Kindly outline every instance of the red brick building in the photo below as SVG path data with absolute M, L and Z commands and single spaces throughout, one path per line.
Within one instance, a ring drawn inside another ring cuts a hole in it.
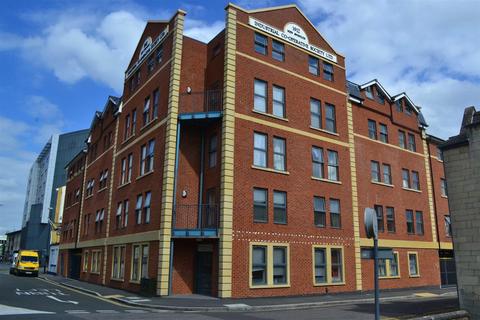
M 67 195 L 80 189 L 80 198 L 65 209 L 64 221 L 71 221 L 72 235 L 65 231 L 62 235 L 60 259 L 64 275 L 109 286 L 135 291 L 155 289 L 157 295 L 197 293 L 225 297 L 318 294 L 372 289 L 372 261 L 361 259 L 363 251 L 373 245 L 363 232 L 363 212 L 366 207 L 376 208 L 381 229 L 380 246 L 393 248 L 395 259 L 381 260 L 381 288 L 392 288 L 441 285 L 440 262 L 451 257 L 452 246 L 445 227 L 449 206 L 442 192 L 443 166 L 435 147 L 442 140 L 425 134 L 427 125 L 419 109 L 404 93 L 392 97 L 376 79 L 361 86 L 346 80 L 345 58 L 326 41 L 303 13 L 294 5 L 256 10 L 246 10 L 231 4 L 226 9 L 226 28 L 206 44 L 183 35 L 185 12 L 179 10 L 169 21 L 148 22 L 126 72 L 122 99 L 109 98 L 103 111 L 96 114 L 92 124 L 87 153 L 78 155 L 67 169 L 75 173 L 67 183 Z M 81 269 L 74 268 L 81 258 Z

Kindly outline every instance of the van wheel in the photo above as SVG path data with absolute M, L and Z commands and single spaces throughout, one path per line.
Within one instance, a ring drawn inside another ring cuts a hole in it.
M 11 275 L 13 274 L 13 270 L 11 268 L 9 271 L 10 276 Z

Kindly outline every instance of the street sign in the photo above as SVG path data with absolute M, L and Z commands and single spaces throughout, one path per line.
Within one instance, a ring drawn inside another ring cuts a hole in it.
M 381 259 L 387 259 L 394 260 L 393 251 L 391 248 L 379 248 L 378 251 L 378 258 Z M 362 248 L 361 251 L 361 258 L 364 259 L 374 259 L 374 249 L 372 248 Z
M 364 221 L 367 238 L 376 238 L 378 235 L 378 225 L 377 216 L 375 210 L 371 208 L 365 208 L 364 215 Z

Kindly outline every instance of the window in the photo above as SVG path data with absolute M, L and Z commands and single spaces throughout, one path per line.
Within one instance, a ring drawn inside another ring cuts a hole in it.
M 391 169 L 390 165 L 388 164 L 382 164 L 383 172 L 383 182 L 390 185 L 392 184 Z
M 409 263 L 409 273 L 410 277 L 418 277 L 419 275 L 418 258 L 417 253 L 410 253 L 409 251 L 408 255 Z
M 448 196 L 447 191 L 447 187 L 446 180 L 443 178 L 440 179 L 441 185 L 441 196 L 446 197 Z
M 157 118 L 158 116 L 159 98 L 159 89 L 156 89 L 153 93 L 153 105 L 152 116 L 152 120 Z
M 392 278 L 397 277 L 399 276 L 398 261 L 398 252 L 393 252 L 393 259 L 380 259 L 378 260 L 379 264 L 379 276 L 382 278 Z
M 310 101 L 311 122 L 311 126 L 318 129 L 322 128 L 321 106 L 321 101 L 311 98 Z
M 439 160 L 443 161 L 444 159 L 443 151 L 438 147 L 437 148 L 437 156 L 438 160 Z
M 134 135 L 136 131 L 136 127 L 137 115 L 136 110 L 135 108 L 132 112 L 132 122 L 131 131 L 131 135 Z
M 88 261 L 89 253 L 88 251 L 84 251 L 83 260 L 83 272 L 88 272 Z
M 257 111 L 266 113 L 267 111 L 267 84 L 266 82 L 261 80 L 255 79 L 254 82 L 254 110 Z
M 253 209 L 254 213 L 254 222 L 268 222 L 268 209 L 267 202 L 268 198 L 267 191 L 266 189 L 254 188 L 253 194 L 254 200 L 253 198 L 254 205 Z
M 128 156 L 128 165 L 127 178 L 127 182 L 129 182 L 131 181 L 132 171 L 133 159 L 133 155 L 131 152 Z
M 334 181 L 339 181 L 339 169 L 338 158 L 338 154 L 336 151 L 328 150 L 328 179 Z
M 285 118 L 285 89 L 281 87 L 273 85 L 273 115 L 283 118 Z
M 415 219 L 416 225 L 416 229 L 417 235 L 423 235 L 424 233 L 424 232 L 423 213 L 420 211 L 416 211 Z
M 124 227 L 126 228 L 128 224 L 128 218 L 129 204 L 129 200 L 125 200 L 124 203 L 123 208 L 124 206 L 124 219 L 123 217 Z
M 372 120 L 368 120 L 368 126 L 369 138 L 377 140 L 377 135 L 376 122 Z
M 209 167 L 212 168 L 216 166 L 217 160 L 217 135 L 212 135 L 214 136 L 211 136 L 209 144 Z
M 387 276 L 387 259 L 381 258 L 379 258 L 378 261 L 378 274 L 380 278 L 388 277 Z
M 401 100 L 397 100 L 396 102 L 395 100 L 395 104 L 397 112 L 403 112 L 403 108 Z
M 309 72 L 314 75 L 318 76 L 319 74 L 319 59 L 315 57 L 311 56 L 309 56 Z
M 254 133 L 254 165 L 260 167 L 267 167 L 267 135 L 259 133 Z
M 251 279 L 252 285 L 265 285 L 267 282 L 267 246 L 253 246 L 252 251 L 252 274 Z
M 145 223 L 149 223 L 150 222 L 151 208 L 151 193 L 150 191 L 145 193 L 145 200 L 143 208 L 144 213 Z
M 156 52 L 156 57 L 157 63 L 160 63 L 162 61 L 163 57 L 163 44 L 161 44 L 158 48 Z
M 340 228 L 341 226 L 340 206 L 340 200 L 336 199 L 330 199 L 330 219 L 331 227 L 336 228 Z
M 286 247 L 274 247 L 273 250 L 273 283 L 276 284 L 286 284 L 287 282 L 287 251 Z
M 287 194 L 286 192 L 278 191 L 274 191 L 273 194 L 274 216 L 274 223 L 282 224 L 286 224 L 287 222 Z
M 445 233 L 447 237 L 451 237 L 452 235 L 451 219 L 450 215 L 446 215 L 444 216 L 445 228 Z
M 139 260 L 140 252 L 140 246 L 136 245 L 133 246 L 132 260 L 131 277 L 131 281 L 138 281 L 140 280 L 139 275 L 139 268 L 140 268 L 139 264 L 140 258 Z
M 325 62 L 323 62 L 323 76 L 325 80 L 332 81 L 334 80 L 334 72 L 333 65 L 329 63 Z
M 99 178 L 99 190 L 101 190 L 107 187 L 108 171 L 108 169 L 102 171 Z
M 145 244 L 141 245 L 133 245 L 132 264 L 131 281 L 137 282 L 144 278 L 148 278 L 148 260 L 149 246 Z
M 323 153 L 323 149 L 318 147 L 312 147 L 312 173 L 313 177 L 324 179 L 324 164 Z
M 405 107 L 405 112 L 407 115 L 411 115 L 412 114 L 412 110 L 411 105 L 410 107 L 407 103 Z
M 101 263 L 101 251 L 99 251 L 95 250 L 97 251 L 92 251 L 91 268 L 91 273 L 95 273 L 99 274 L 100 273 Z
M 136 224 L 141 224 L 142 222 L 142 206 L 143 198 L 141 194 L 137 196 L 137 200 L 135 209 L 136 219 Z
M 323 197 L 316 197 L 315 195 L 314 200 L 314 222 L 315 226 L 320 227 L 325 227 L 326 225 L 326 209 L 325 198 Z
M 143 124 L 144 126 L 150 122 L 150 97 L 147 97 L 145 100 L 144 104 L 143 115 Z
M 122 185 L 126 183 L 126 177 L 127 179 L 126 172 L 127 158 L 123 158 L 121 162 L 121 172 L 120 185 Z
M 142 254 L 141 265 L 141 269 L 140 273 L 141 279 L 146 278 L 148 278 L 148 264 L 149 250 L 149 246 L 147 245 L 142 245 Z
M 123 203 L 121 202 L 120 201 L 117 205 L 116 217 L 115 222 L 116 220 L 116 228 L 117 230 L 121 228 L 123 226 L 122 223 L 122 219 Z
M 147 146 L 146 145 L 142 145 L 141 148 L 141 160 L 140 167 L 140 175 L 144 175 L 146 171 L 146 166 L 145 161 L 146 163 Z
M 148 58 L 147 69 L 147 74 L 151 74 L 155 66 L 155 59 L 153 55 L 152 55 Z
M 389 276 L 394 277 L 398 277 L 399 275 L 399 269 L 398 256 L 398 252 L 394 252 L 393 255 L 394 258 L 389 260 L 390 264 L 390 268 L 389 269 L 390 273 Z
M 419 173 L 417 171 L 413 171 L 411 172 L 412 176 L 412 189 L 419 190 L 420 190 L 419 177 Z
M 314 265 L 315 284 L 322 284 L 327 283 L 327 269 L 326 252 L 326 248 L 314 248 Z
M 156 140 L 152 139 L 148 142 L 148 149 L 146 144 L 141 147 L 141 168 L 140 175 L 143 175 L 149 172 L 153 171 L 154 155 L 154 151 L 155 141 Z
M 257 33 L 255 33 L 254 39 L 255 51 L 258 53 L 265 55 L 267 54 L 268 42 L 268 41 L 267 37 L 261 34 Z
M 402 187 L 405 188 L 410 188 L 410 184 L 409 171 L 406 169 L 402 169 Z
M 125 264 L 125 246 L 115 246 L 117 247 L 113 247 L 113 259 L 112 278 L 114 279 L 123 280 L 124 276 Z
M 375 182 L 380 182 L 380 167 L 378 162 L 376 161 L 371 161 L 371 180 Z
M 395 215 L 394 208 L 392 207 L 386 207 L 386 213 L 387 227 L 387 231 L 391 233 L 395 233 L 396 232 L 395 221 Z
M 373 100 L 374 99 L 371 85 L 370 87 L 366 87 L 365 89 L 365 93 L 366 97 Z
M 413 234 L 415 233 L 414 220 L 413 215 L 413 211 L 411 210 L 406 210 L 406 217 L 407 233 L 409 234 Z
M 388 132 L 387 125 L 380 123 L 379 126 L 379 135 L 380 141 L 385 142 L 383 143 L 388 143 Z
M 332 283 L 336 283 L 343 282 L 343 264 L 342 249 L 338 248 L 332 248 L 331 251 L 331 275 Z
M 131 134 L 130 129 L 130 115 L 126 115 L 125 122 L 124 136 L 124 140 L 126 140 L 130 135 Z
M 284 45 L 283 43 L 273 40 L 272 41 L 272 55 L 273 59 L 280 61 L 284 61 L 285 58 Z
M 335 107 L 334 105 L 326 103 L 325 106 L 325 129 L 330 132 L 336 133 L 336 124 Z
M 376 100 L 378 103 L 383 105 L 385 102 L 385 98 L 381 92 L 380 91 L 378 87 L 376 87 Z
M 415 138 L 414 134 L 409 133 L 408 136 L 408 150 L 415 152 L 416 150 Z
M 289 281 L 289 269 L 288 271 L 289 257 L 288 246 L 276 244 L 255 244 L 251 246 L 251 286 L 272 286 L 270 287 L 288 285 Z
M 374 209 L 375 210 L 377 217 L 378 231 L 380 232 L 384 232 L 384 222 L 383 207 L 375 204 Z
M 406 149 L 406 136 L 404 131 L 400 130 L 398 132 L 399 146 L 402 148 Z
M 275 170 L 284 171 L 286 170 L 286 143 L 285 139 L 274 137 L 273 140 L 273 165 Z

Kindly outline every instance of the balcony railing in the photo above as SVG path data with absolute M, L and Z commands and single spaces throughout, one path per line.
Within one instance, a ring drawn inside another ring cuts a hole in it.
M 222 90 L 207 90 L 202 92 L 198 92 L 184 93 L 180 95 L 180 113 L 210 112 L 213 111 L 221 111 L 223 106 L 222 94 Z
M 219 224 L 219 205 L 215 204 L 215 205 L 204 204 L 200 205 L 185 205 L 181 204 L 175 206 L 174 213 L 174 232 L 176 235 L 191 236 L 202 236 L 207 235 L 216 237 Z

